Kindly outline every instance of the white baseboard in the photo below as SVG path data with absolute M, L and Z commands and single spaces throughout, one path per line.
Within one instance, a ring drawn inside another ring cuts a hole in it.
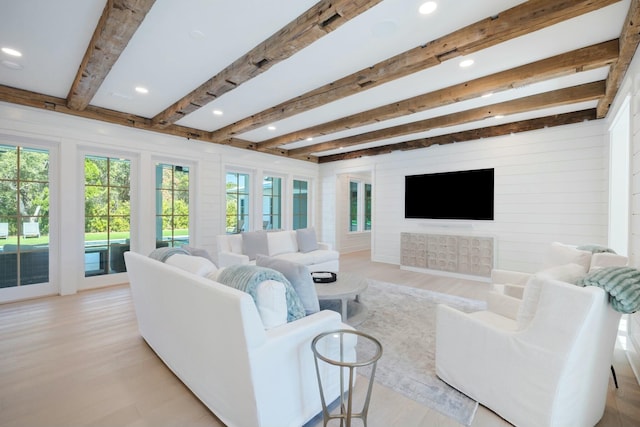
M 462 279 L 482 282 L 491 283 L 491 278 L 483 276 L 471 275 L 464 274 L 440 270 L 420 268 L 400 265 L 400 269 L 403 270 L 418 272 L 422 273 Z

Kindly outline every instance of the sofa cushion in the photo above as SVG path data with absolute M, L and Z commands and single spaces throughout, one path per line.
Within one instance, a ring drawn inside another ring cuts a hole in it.
M 320 310 L 317 292 L 308 267 L 302 264 L 276 258 L 258 255 L 256 259 L 256 265 L 273 269 L 283 274 L 292 285 L 301 300 L 307 315 L 315 313 Z
M 296 230 L 296 237 L 298 246 L 298 250 L 303 253 L 307 253 L 318 249 L 318 245 L 317 240 L 315 229 L 312 227 L 308 228 Z
M 317 264 L 325 263 L 325 262 L 337 260 L 339 258 L 339 254 L 337 251 L 327 250 L 317 250 L 308 253 L 304 253 L 300 252 L 280 254 L 276 258 L 307 265 L 307 266 Z
M 587 273 L 587 271 L 583 265 L 572 263 L 551 267 L 536 273 L 538 276 L 575 284 L 581 279 L 585 277 Z
M 297 252 L 298 250 L 295 233 L 291 231 L 276 231 L 267 233 L 268 249 L 268 253 L 262 254 L 272 256 L 287 253 Z
M 259 231 L 247 232 L 242 233 L 242 253 L 248 256 L 250 260 L 255 260 L 257 254 L 268 255 L 268 246 L 267 233 L 263 230 L 257 230 Z
M 262 282 L 257 286 L 255 303 L 257 307 L 265 329 L 270 329 L 287 323 L 287 305 L 285 287 L 283 283 L 273 280 L 267 280 Z
M 175 266 L 181 269 L 192 273 L 199 276 L 204 277 L 217 270 L 216 265 L 208 259 L 201 257 L 178 253 L 172 255 L 166 259 L 165 263 Z

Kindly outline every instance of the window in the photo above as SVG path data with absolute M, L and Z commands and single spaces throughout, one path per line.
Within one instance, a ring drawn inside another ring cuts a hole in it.
M 130 160 L 95 156 L 85 156 L 85 276 L 91 276 L 122 272 L 126 271 L 124 260 L 124 252 L 129 251 L 130 244 Z
M 301 180 L 293 180 L 293 230 L 298 229 L 307 228 L 308 224 L 308 182 Z
M 156 247 L 172 247 L 185 245 L 189 243 L 189 171 L 188 167 L 165 164 L 156 164 Z
M 263 209 L 262 211 L 263 229 L 281 229 L 281 205 L 282 179 L 280 178 L 269 176 L 265 176 L 263 182 Z
M 365 191 L 364 198 L 364 231 L 371 231 L 371 222 L 372 200 L 372 184 L 364 184 Z
M 349 232 L 367 231 L 371 231 L 372 191 L 372 185 L 358 181 L 351 180 L 349 183 Z
M 349 181 L 349 200 L 350 212 L 349 216 L 350 220 L 349 225 L 349 231 L 358 231 L 358 225 L 359 227 L 358 218 L 358 191 L 359 183 L 354 181 Z
M 237 233 L 248 230 L 249 222 L 249 198 L 250 194 L 249 181 L 249 174 L 231 172 L 226 173 L 226 232 L 230 234 Z
M 0 145 L 0 241 L 2 245 L 0 252 L 0 288 L 21 286 L 49 282 L 49 151 L 16 146 Z

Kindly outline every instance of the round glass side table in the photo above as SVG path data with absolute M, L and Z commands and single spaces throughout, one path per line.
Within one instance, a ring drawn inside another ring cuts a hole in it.
M 377 362 L 382 355 L 383 349 L 379 341 L 371 336 L 355 330 L 342 329 L 323 333 L 315 337 L 311 344 L 314 355 L 317 376 L 322 406 L 324 426 L 332 419 L 340 419 L 340 426 L 351 427 L 351 419 L 360 417 L 365 427 L 367 423 L 367 416 L 375 374 Z M 354 412 L 353 403 L 353 396 L 356 368 L 370 366 L 370 374 L 368 381 L 366 394 L 360 412 Z M 330 382 L 336 375 L 327 374 L 327 368 L 337 369 L 337 375 L 339 379 L 339 413 L 331 414 L 328 406 L 333 402 L 326 402 L 325 392 L 332 384 L 323 384 L 323 376 L 326 382 Z

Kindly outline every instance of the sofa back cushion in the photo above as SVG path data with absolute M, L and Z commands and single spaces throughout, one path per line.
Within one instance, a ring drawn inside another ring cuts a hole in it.
M 308 228 L 296 230 L 296 236 L 298 247 L 300 252 L 307 253 L 318 249 L 318 245 L 317 240 L 315 229 L 312 227 Z
M 581 265 L 588 271 L 590 267 L 592 253 L 589 251 L 576 249 L 576 247 L 558 242 L 553 242 L 550 247 L 543 268 L 544 269 L 555 266 L 573 263 Z
M 267 255 L 269 250 L 268 246 L 267 233 L 263 230 L 257 230 L 259 231 L 246 232 L 242 233 L 242 253 L 248 256 L 250 260 L 255 260 L 258 254 Z
M 286 253 L 293 253 L 298 252 L 298 246 L 295 232 L 288 230 L 283 231 L 267 232 L 268 252 L 261 255 L 266 255 L 273 256 Z
M 276 258 L 261 256 L 256 257 L 256 265 L 269 268 L 280 272 L 290 282 L 301 301 L 307 315 L 320 311 L 319 302 L 315 286 L 308 267 L 302 264 Z

